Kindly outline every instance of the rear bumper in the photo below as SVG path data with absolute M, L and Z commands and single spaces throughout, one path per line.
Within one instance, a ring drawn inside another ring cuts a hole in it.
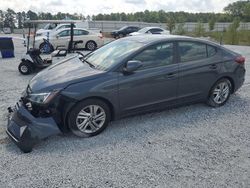
M 237 69 L 236 74 L 235 85 L 234 92 L 235 92 L 243 85 L 245 81 L 245 77 L 246 69 L 243 67 L 241 67 Z
M 49 117 L 50 118 L 37 118 L 32 115 L 25 107 L 21 105 L 17 105 L 16 109 L 11 113 L 9 113 L 6 132 L 7 134 L 16 145 L 24 152 L 30 152 L 34 146 L 36 144 L 41 141 L 41 140 L 50 136 L 55 135 L 61 133 L 56 123 L 53 118 Z

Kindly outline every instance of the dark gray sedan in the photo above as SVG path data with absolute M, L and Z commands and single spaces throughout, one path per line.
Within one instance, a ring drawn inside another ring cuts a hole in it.
M 176 36 L 146 35 L 129 37 L 112 42 L 85 56 L 77 56 L 69 58 L 38 73 L 30 82 L 20 101 L 15 108 L 9 108 L 10 115 L 8 120 L 7 133 L 23 152 L 29 152 L 38 141 L 54 134 L 69 132 L 81 137 L 87 137 L 97 135 L 105 129 L 111 120 L 135 114 L 164 109 L 168 107 L 197 102 L 204 102 L 213 107 L 218 107 L 225 104 L 231 95 L 243 85 L 245 74 L 244 57 L 217 44 L 193 38 Z

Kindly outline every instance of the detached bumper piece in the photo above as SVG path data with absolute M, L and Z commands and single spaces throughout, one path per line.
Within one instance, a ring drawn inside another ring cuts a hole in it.
M 9 113 L 8 120 L 7 128 L 6 132 L 8 135 L 12 140 L 24 153 L 31 152 L 35 144 L 36 144 L 43 139 L 48 137 L 54 135 L 61 133 L 61 132 L 58 127 L 53 118 L 49 117 L 50 118 L 37 118 L 32 115 L 22 104 L 20 106 L 17 102 L 17 105 L 13 108 L 8 108 Z

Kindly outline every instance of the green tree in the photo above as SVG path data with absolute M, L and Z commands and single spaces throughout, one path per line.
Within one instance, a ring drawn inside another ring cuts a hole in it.
M 204 36 L 205 30 L 204 25 L 200 20 L 196 25 L 194 29 L 194 32 L 195 36 L 199 37 Z
M 38 15 L 34 12 L 30 10 L 29 10 L 26 15 L 28 18 L 28 19 L 33 20 L 38 20 Z
M 171 34 L 175 28 L 175 21 L 173 17 L 169 17 L 167 20 L 167 24 L 166 22 L 167 28 L 170 32 Z
M 212 31 L 214 30 L 215 22 L 216 24 L 216 19 L 214 17 L 210 19 L 208 23 L 209 25 L 209 30 Z
M 0 11 L 0 30 L 2 30 L 4 23 L 4 13 L 1 9 Z
M 15 28 L 15 18 L 16 12 L 15 14 L 14 10 L 10 9 L 7 9 L 7 12 L 5 13 L 4 24 L 3 22 L 4 27 L 10 27 L 13 33 L 13 29 Z
M 18 12 L 16 16 L 18 24 L 18 29 L 24 28 L 23 27 L 23 22 L 22 13 L 20 12 Z
M 177 27 L 175 31 L 175 34 L 180 35 L 185 35 L 186 33 L 186 31 L 184 27 L 185 23 L 179 23 L 178 22 Z
M 246 0 L 248 1 L 238 1 L 230 4 L 224 8 L 224 11 L 230 14 L 234 17 L 239 17 L 240 19 L 244 19 L 246 21 L 247 18 L 250 18 L 247 16 L 250 16 L 250 11 L 249 13 L 250 7 L 249 9 L 250 5 L 250 0 Z
M 244 21 L 248 21 L 249 23 L 250 19 L 250 2 L 248 2 L 245 7 L 244 10 L 244 17 L 245 17 Z
M 239 43 L 239 38 L 237 30 L 239 28 L 240 24 L 240 20 L 239 18 L 235 18 L 233 22 L 228 28 L 226 32 L 226 42 L 230 44 L 234 45 Z

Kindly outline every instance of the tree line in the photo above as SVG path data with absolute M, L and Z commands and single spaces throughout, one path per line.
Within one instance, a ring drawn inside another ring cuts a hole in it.
M 130 13 L 121 13 L 101 14 L 90 16 L 85 17 L 81 14 L 76 13 L 72 14 L 59 12 L 57 14 L 45 13 L 43 12 L 37 13 L 30 10 L 26 12 L 16 12 L 11 9 L 7 9 L 6 11 L 0 10 L 0 28 L 4 27 L 17 28 L 21 28 L 25 27 L 25 20 L 36 20 L 40 19 L 45 20 L 60 20 L 64 19 L 83 20 L 99 20 L 122 21 L 137 21 L 159 23 L 167 23 L 170 27 L 176 23 L 193 22 L 209 23 L 212 25 L 216 22 L 232 22 L 236 18 L 242 22 L 250 22 L 250 0 L 245 1 L 238 1 L 230 4 L 224 8 L 224 13 L 191 13 L 180 11 L 182 12 L 166 12 L 163 10 L 156 11 L 152 11 L 146 10 L 142 12 Z

